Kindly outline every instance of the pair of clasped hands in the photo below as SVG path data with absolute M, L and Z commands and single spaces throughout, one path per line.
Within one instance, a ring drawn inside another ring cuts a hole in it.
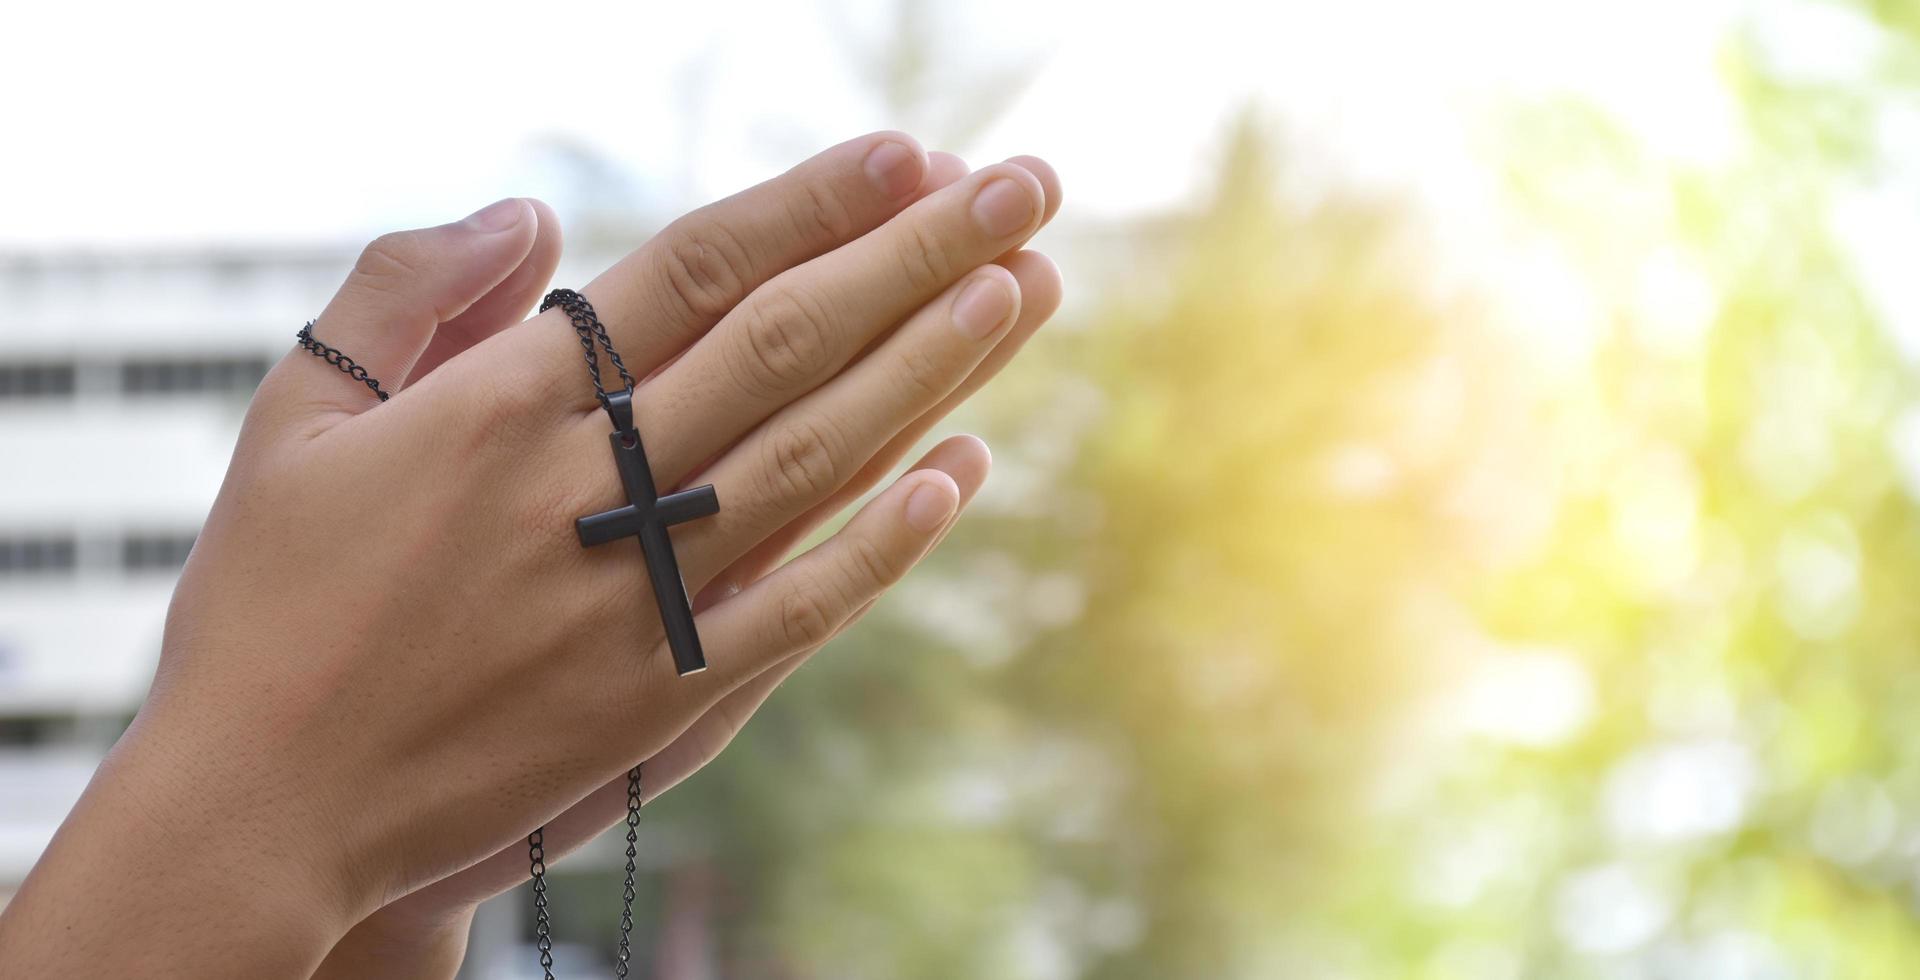
M 625 771 L 641 761 L 650 799 L 714 758 L 783 679 L 865 611 L 948 531 L 988 474 L 987 447 L 964 435 L 942 441 L 826 540 L 788 559 L 808 534 L 872 488 L 935 423 L 1001 369 L 1059 304 L 1063 283 L 1049 259 L 1021 247 L 1059 208 L 1061 184 L 1043 161 L 1022 156 L 976 171 L 899 133 L 877 133 L 832 148 L 776 178 L 683 217 L 583 288 L 636 377 L 635 414 L 661 492 L 700 482 L 717 487 L 720 513 L 671 530 L 711 667 L 676 677 L 637 544 L 581 548 L 573 520 L 626 503 L 576 336 L 560 309 L 519 322 L 547 288 L 562 246 L 553 212 L 529 199 L 502 200 L 457 223 L 384 236 L 368 247 L 313 329 L 395 393 L 387 403 L 322 360 L 296 348 L 272 370 L 253 400 L 225 482 L 173 599 L 156 679 L 145 705 L 0 920 L 0 976 L 429 977 L 454 973 L 474 906 L 526 879 L 526 834 L 544 824 L 549 858 L 582 844 L 625 814 Z

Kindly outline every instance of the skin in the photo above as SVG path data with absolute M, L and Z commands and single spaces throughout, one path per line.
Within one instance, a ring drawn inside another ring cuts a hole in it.
M 636 377 L 635 410 L 659 487 L 714 483 L 721 513 L 671 530 L 711 665 L 702 674 L 676 677 L 635 545 L 577 546 L 572 519 L 624 503 L 575 337 L 559 309 L 515 324 L 546 286 L 561 250 L 551 210 L 513 198 L 455 224 L 385 236 L 371 244 L 313 329 L 395 391 L 384 405 L 311 354 L 295 350 L 270 372 L 251 406 L 227 477 L 173 600 L 152 693 L 0 920 L 0 973 L 25 976 L 184 975 L 208 977 L 451 976 L 476 903 L 525 879 L 524 835 L 544 823 L 550 861 L 622 816 L 625 770 L 642 761 L 649 799 L 711 761 L 785 677 L 865 611 L 942 537 L 987 476 L 986 447 L 968 436 L 945 440 L 823 542 L 788 560 L 792 547 L 879 482 L 927 429 L 998 371 L 1059 304 L 1060 277 L 1047 259 L 1020 247 L 1058 209 L 1060 183 L 1044 162 L 1023 157 L 975 171 L 898 133 L 878 133 L 838 145 L 781 176 L 682 218 L 584 288 Z

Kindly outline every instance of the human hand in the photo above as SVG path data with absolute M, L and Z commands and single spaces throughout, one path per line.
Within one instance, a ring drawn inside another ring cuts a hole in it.
M 451 977 L 462 959 L 471 917 L 480 902 L 527 881 L 526 844 L 517 840 L 488 859 L 386 905 L 355 926 L 333 949 L 315 977 Z M 954 391 L 903 429 L 855 475 L 819 505 L 787 525 L 730 567 L 695 601 L 700 610 L 754 582 L 819 525 L 876 484 L 930 428 L 999 371 L 1058 306 L 1060 283 L 1050 264 L 1037 253 L 1015 251 L 999 258 L 1020 283 L 1021 305 L 1016 323 Z M 653 800 L 717 756 L 786 677 L 799 668 L 820 644 L 759 674 L 720 701 L 664 749 L 645 761 L 644 799 Z M 545 852 L 554 858 L 576 849 L 619 820 L 626 812 L 626 778 L 620 775 L 546 823 Z M 963 508 L 985 477 L 986 448 L 970 437 L 957 437 L 944 441 L 911 466 L 909 470 L 938 469 L 953 475 L 961 488 Z M 952 184 L 969 172 L 957 157 L 935 151 L 929 155 L 926 177 L 905 204 Z M 1057 210 L 1061 197 L 1058 180 L 1042 160 L 1016 157 L 1012 162 L 1038 174 L 1047 195 L 1046 218 Z
M 409 379 L 385 406 L 303 351 L 279 364 L 256 397 L 226 484 L 177 593 L 153 695 L 0 925 L 0 963 L 52 975 L 85 968 L 255 976 L 308 971 L 349 925 L 386 902 L 474 865 L 608 783 L 639 759 L 684 777 L 713 735 L 681 741 L 708 717 L 724 732 L 767 675 L 825 641 L 922 555 L 985 470 L 977 443 L 949 442 L 818 548 L 762 576 L 787 547 L 894 459 L 1057 300 L 1058 278 L 1043 258 L 1010 251 L 1040 225 L 1052 195 L 1031 167 L 1001 164 L 914 198 L 932 168 L 904 138 L 883 134 L 839 146 L 789 174 L 684 219 L 584 289 L 638 375 L 666 363 L 634 396 L 658 485 L 674 488 L 695 475 L 719 488 L 720 515 L 675 529 L 685 579 L 720 596 L 699 618 L 712 669 L 675 678 L 637 555 L 577 547 L 570 521 L 618 500 L 603 420 L 581 375 L 578 346 L 558 311 L 496 334 L 470 316 L 471 350 L 444 329 L 496 300 L 505 310 L 539 290 L 542 211 L 522 201 L 485 213 L 504 221 L 383 238 L 366 256 L 314 329 L 381 377 Z M 878 186 L 862 173 L 867 151 L 889 141 L 906 149 L 907 176 Z M 517 249 L 531 288 L 464 273 Z M 121 927 L 47 943 L 80 908 Z M 1000 307 L 954 300 L 982 279 L 1002 289 Z M 219 923 L 222 947 L 196 947 L 193 926 Z M 977 332 L 954 330 L 953 310 L 980 312 Z

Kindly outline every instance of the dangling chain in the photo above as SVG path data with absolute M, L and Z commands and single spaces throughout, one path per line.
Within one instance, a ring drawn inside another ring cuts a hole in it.
M 536 923 L 535 929 L 540 963 L 546 980 L 553 980 L 549 907 L 545 877 L 544 846 L 544 825 L 534 831 L 528 838 Z
M 641 768 L 636 766 L 628 772 L 626 831 L 626 858 L 620 933 L 615 964 L 615 976 L 621 978 L 628 977 L 631 957 L 630 935 L 633 925 L 632 909 L 636 894 L 637 827 L 639 822 L 641 805 Z M 554 980 L 550 916 L 544 857 L 544 826 L 535 830 L 528 838 L 530 869 L 534 899 L 536 944 L 544 980 Z
M 637 853 L 636 846 L 641 800 L 640 768 L 636 766 L 629 773 L 628 785 L 625 877 L 622 895 L 623 903 L 615 971 L 616 977 L 623 978 L 628 976 L 631 955 L 630 936 L 633 925 L 632 907 L 636 896 L 635 882 Z

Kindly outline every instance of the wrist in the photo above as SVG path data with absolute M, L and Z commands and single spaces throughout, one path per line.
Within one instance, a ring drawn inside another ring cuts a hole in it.
M 305 977 L 351 924 L 356 897 L 347 877 L 332 870 L 305 830 L 305 821 L 271 796 L 256 795 L 203 761 L 143 737 L 139 720 L 102 765 L 0 921 L 0 973 L 38 976 L 149 975 L 220 977 Z

